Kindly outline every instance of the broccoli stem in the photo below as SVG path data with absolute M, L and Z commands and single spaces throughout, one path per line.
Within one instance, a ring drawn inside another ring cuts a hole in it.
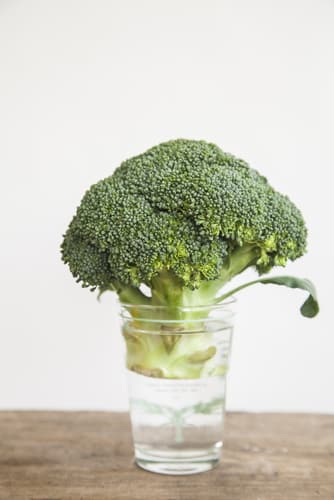
M 152 297 L 150 302 L 152 305 L 167 306 L 171 307 L 171 313 L 175 315 L 176 311 L 172 308 L 179 307 L 191 307 L 211 305 L 215 303 L 215 296 L 224 286 L 228 282 L 235 276 L 245 270 L 246 268 L 255 264 L 260 255 L 260 249 L 253 245 L 243 245 L 232 252 L 230 256 L 226 259 L 219 278 L 215 280 L 206 281 L 201 284 L 198 289 L 192 290 L 185 287 L 182 282 L 173 272 L 165 270 L 151 280 L 151 284 Z
M 109 289 L 117 292 L 119 299 L 122 304 L 143 305 L 152 303 L 151 302 L 150 298 L 145 295 L 140 289 L 134 286 L 124 285 L 114 280 L 110 286 L 105 290 L 101 290 L 100 294 Z
M 261 252 L 259 248 L 254 245 L 246 244 L 240 247 L 239 247 L 232 252 L 229 257 L 227 257 L 222 269 L 220 276 L 217 280 L 209 281 L 204 282 L 199 288 L 204 299 L 208 299 L 206 303 L 217 303 L 214 298 L 220 290 L 235 276 L 239 274 L 249 267 L 256 264 L 256 262 L 259 257 Z
M 212 361 L 216 353 L 216 349 L 213 343 L 212 335 L 206 331 L 205 320 L 209 314 L 211 305 L 215 304 L 215 297 L 218 292 L 229 280 L 249 266 L 254 264 L 259 255 L 259 250 L 252 245 L 246 245 L 235 250 L 226 262 L 219 279 L 202 284 L 198 289 L 192 290 L 185 287 L 182 282 L 172 271 L 164 270 L 150 281 L 152 297 L 148 297 L 132 287 L 123 288 L 118 291 L 121 302 L 129 304 L 132 298 L 132 305 L 145 304 L 158 307 L 145 310 L 134 307 L 129 309 L 134 321 L 125 328 L 123 333 L 127 346 L 127 367 L 133 371 L 149 376 L 164 378 L 197 378 L 205 374 L 217 374 L 217 366 L 213 366 Z M 218 372 L 223 373 L 227 368 L 219 365 Z M 197 335 L 186 335 L 190 331 L 197 331 Z
M 151 289 L 151 297 L 144 294 L 139 288 L 132 285 L 125 285 L 114 279 L 109 286 L 104 288 L 100 287 L 100 291 L 99 296 L 103 293 L 108 290 L 116 291 L 122 304 L 164 306 L 170 309 L 169 314 L 167 319 L 181 319 L 179 308 L 183 308 L 210 305 L 216 303 L 215 296 L 227 282 L 250 266 L 255 264 L 260 254 L 259 248 L 252 245 L 243 245 L 232 252 L 223 265 L 219 279 L 204 282 L 196 289 L 192 289 L 185 287 L 181 279 L 176 276 L 172 271 L 164 270 L 150 280 L 148 285 Z M 188 313 L 186 318 L 190 318 L 192 313 Z

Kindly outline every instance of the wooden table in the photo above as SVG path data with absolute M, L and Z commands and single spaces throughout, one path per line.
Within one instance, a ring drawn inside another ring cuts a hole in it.
M 0 498 L 7 500 L 23 499 L 36 500 L 88 499 L 129 500 L 283 500 L 334 499 L 334 416 L 319 415 L 234 413 L 227 416 L 225 447 L 222 465 L 212 471 L 193 476 L 166 476 L 149 473 L 136 467 L 133 462 L 129 421 L 127 415 L 119 413 L 93 412 L 0 412 Z

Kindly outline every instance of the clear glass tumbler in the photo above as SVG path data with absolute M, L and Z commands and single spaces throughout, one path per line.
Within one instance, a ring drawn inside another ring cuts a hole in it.
M 209 470 L 219 463 L 221 453 L 226 391 L 226 375 L 228 367 L 232 335 L 234 315 L 232 309 L 234 298 L 220 305 L 197 307 L 178 307 L 123 305 L 121 314 L 123 322 L 122 330 L 126 345 L 126 359 L 132 429 L 136 462 L 140 467 L 153 472 L 168 474 L 192 474 Z

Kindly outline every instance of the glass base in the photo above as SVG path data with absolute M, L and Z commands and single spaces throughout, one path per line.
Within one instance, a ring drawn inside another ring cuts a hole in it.
M 204 452 L 204 450 L 178 451 L 177 455 L 173 451 L 160 450 L 154 449 L 153 454 L 148 450 L 136 447 L 135 450 L 135 459 L 138 466 L 148 471 L 161 474 L 174 475 L 186 475 L 195 474 L 211 470 L 219 464 L 221 456 L 220 448 L 215 447 Z

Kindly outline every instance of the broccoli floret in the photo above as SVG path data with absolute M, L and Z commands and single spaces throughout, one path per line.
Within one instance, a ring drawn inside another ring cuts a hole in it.
M 171 308 L 170 318 L 175 318 L 177 307 L 214 304 L 225 299 L 234 292 L 255 283 L 284 285 L 307 290 L 311 294 L 300 310 L 304 316 L 313 317 L 319 312 L 314 287 L 309 281 L 291 277 L 261 278 L 218 296 L 219 291 L 236 275 L 253 266 L 261 276 L 276 266 L 285 266 L 288 260 L 294 260 L 305 253 L 307 232 L 301 212 L 287 197 L 274 190 L 266 179 L 244 161 L 224 152 L 216 145 L 202 141 L 179 139 L 159 144 L 140 155 L 124 161 L 113 174 L 94 185 L 86 192 L 66 233 L 62 245 L 62 259 L 68 264 L 73 275 L 85 287 L 98 288 L 101 293 L 107 290 L 115 290 L 124 304 L 142 304 L 163 305 Z M 133 345 L 134 335 L 125 334 L 136 371 L 160 374 L 161 370 L 147 353 L 147 344 L 141 355 L 138 338 Z M 169 344 L 167 335 L 161 345 L 168 357 L 174 346 Z M 150 288 L 152 294 L 146 295 L 141 290 L 141 284 Z M 211 349 L 201 346 L 199 358 Z

